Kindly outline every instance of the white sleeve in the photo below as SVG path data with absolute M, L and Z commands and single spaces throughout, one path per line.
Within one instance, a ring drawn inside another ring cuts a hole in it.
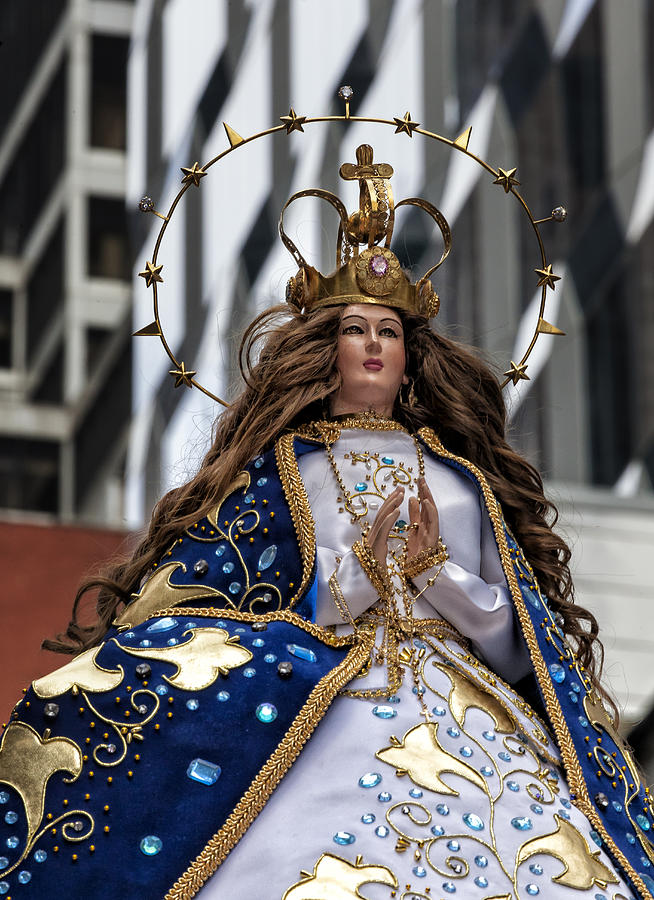
M 341 556 L 335 551 L 322 545 L 317 547 L 317 581 L 316 624 L 323 625 L 343 624 L 348 621 L 340 614 L 329 587 L 330 578 L 334 573 L 353 619 L 358 617 L 377 601 L 378 595 L 363 570 L 355 553 L 351 550 Z
M 474 651 L 501 677 L 514 683 L 531 670 L 529 655 L 514 612 L 512 599 L 506 581 L 488 515 L 482 510 L 481 556 L 480 575 L 472 574 L 448 559 L 432 587 L 426 588 L 421 596 L 435 609 L 438 615 L 450 622 L 460 633 L 472 641 Z M 412 579 L 419 591 L 425 588 L 430 574 L 429 570 Z

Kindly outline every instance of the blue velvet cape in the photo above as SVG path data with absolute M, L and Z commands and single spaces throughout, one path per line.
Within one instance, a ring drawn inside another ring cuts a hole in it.
M 314 625 L 316 585 L 315 528 L 296 458 L 320 445 L 295 435 L 285 435 L 271 452 L 252 461 L 214 511 L 178 538 L 101 643 L 51 675 L 35 681 L 13 712 L 0 748 L 0 891 L 25 898 L 192 898 L 244 834 L 309 737 L 338 691 L 359 671 L 369 656 L 374 635 L 365 631 L 344 639 Z M 535 682 L 559 746 L 574 801 L 591 822 L 596 837 L 639 895 L 648 898 L 654 885 L 644 868 L 654 857 L 652 808 L 636 767 L 540 593 L 531 568 L 504 523 L 501 510 L 480 470 L 447 452 L 428 428 L 419 433 L 428 451 L 475 482 L 489 513 L 506 578 L 533 665 Z

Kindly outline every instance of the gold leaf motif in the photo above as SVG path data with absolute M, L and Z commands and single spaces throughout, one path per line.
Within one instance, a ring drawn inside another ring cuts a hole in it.
M 185 573 L 186 569 L 184 564 L 178 561 L 161 565 L 148 580 L 134 600 L 122 612 L 114 621 L 115 626 L 133 627 L 143 622 L 159 610 L 166 609 L 180 604 L 213 596 L 223 596 L 219 591 L 211 587 L 200 584 L 176 586 L 171 583 L 170 579 L 174 571 L 180 567 Z
M 96 647 L 83 652 L 69 663 L 51 673 L 34 681 L 32 687 L 37 696 L 42 699 L 48 699 L 62 695 L 72 689 L 74 693 L 80 690 L 97 693 L 113 690 L 121 684 L 124 676 L 124 672 L 121 666 L 111 670 L 103 668 L 96 662 L 96 658 L 102 647 Z
M 74 781 L 82 772 L 82 753 L 78 745 L 68 738 L 41 738 L 34 729 L 22 722 L 9 724 L 4 734 L 0 746 L 0 781 L 15 789 L 23 801 L 27 822 L 27 836 L 24 856 L 42 820 L 47 782 L 55 772 L 64 771 L 71 774 Z
M 611 883 L 618 883 L 618 877 L 598 858 L 601 850 L 591 851 L 583 835 L 568 821 L 555 814 L 554 818 L 557 824 L 557 831 L 525 842 L 519 850 L 517 861 L 518 866 L 533 855 L 541 853 L 554 857 L 564 864 L 564 869 L 558 876 L 551 878 L 554 882 L 579 890 L 588 890 L 595 884 L 604 889 Z
M 446 674 L 452 685 L 449 696 L 449 705 L 452 713 L 459 726 L 463 728 L 467 710 L 472 707 L 480 709 L 488 714 L 493 720 L 496 731 L 507 734 L 515 732 L 516 723 L 515 719 L 497 697 L 479 686 L 459 670 L 436 663 L 433 666 Z
M 241 471 L 230 484 L 215 508 L 207 516 L 208 521 L 216 528 L 218 528 L 220 510 L 225 500 L 233 493 L 240 489 L 246 494 L 251 482 L 250 474 L 246 471 Z
M 237 636 L 231 638 L 226 630 L 215 628 L 192 628 L 190 640 L 182 644 L 160 648 L 133 648 L 122 647 L 123 651 L 131 655 L 173 664 L 178 668 L 172 677 L 163 676 L 170 684 L 182 690 L 191 691 L 199 691 L 210 687 L 220 674 L 227 674 L 229 670 L 243 666 L 253 658 L 252 652 L 240 645 Z
M 400 744 L 384 748 L 375 754 L 377 758 L 396 768 L 398 773 L 405 772 L 414 783 L 440 794 L 458 796 L 459 792 L 442 781 L 441 774 L 455 774 L 478 786 L 482 791 L 486 792 L 486 786 L 481 776 L 475 769 L 450 754 L 440 745 L 437 735 L 438 725 L 434 723 L 423 723 L 409 730 L 404 736 Z
M 364 864 L 359 856 L 354 864 L 334 855 L 326 853 L 321 855 L 313 870 L 312 874 L 291 886 L 283 895 L 282 900 L 349 900 L 362 897 L 358 889 L 363 885 L 369 883 L 383 884 L 394 888 L 398 887 L 397 879 L 391 870 L 385 866 Z

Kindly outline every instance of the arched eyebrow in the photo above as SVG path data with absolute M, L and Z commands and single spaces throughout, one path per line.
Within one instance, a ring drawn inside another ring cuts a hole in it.
M 395 325 L 401 329 L 403 328 L 401 321 L 397 319 L 390 317 L 386 317 L 379 319 L 377 324 L 380 325 L 385 322 L 389 322 Z M 341 322 L 343 322 L 347 319 L 352 318 L 356 318 L 368 323 L 369 321 L 366 317 L 360 314 L 348 314 L 342 318 Z

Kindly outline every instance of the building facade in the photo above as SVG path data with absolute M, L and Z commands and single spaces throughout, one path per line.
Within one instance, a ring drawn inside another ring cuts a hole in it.
M 124 0 L 53 0 L 29 4 L 8 0 L 0 6 L 2 96 L 0 100 L 0 386 L 0 508 L 17 513 L 46 513 L 60 520 L 79 520 L 123 527 L 122 485 L 131 405 L 129 245 L 125 201 L 126 173 L 126 69 L 134 6 Z

